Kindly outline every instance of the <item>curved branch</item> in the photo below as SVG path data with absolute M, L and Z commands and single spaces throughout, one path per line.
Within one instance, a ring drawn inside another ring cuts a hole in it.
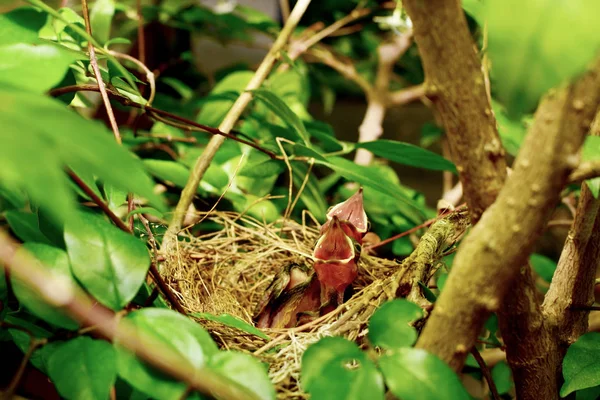
M 521 267 L 525 263 L 553 210 L 560 200 L 559 195 L 577 161 L 579 151 L 589 126 L 581 121 L 591 121 L 600 101 L 600 77 L 595 69 L 585 74 L 576 84 L 554 91 L 543 100 L 536 113 L 535 118 L 515 163 L 513 171 L 492 207 L 487 211 L 462 244 L 455 258 L 452 272 L 429 320 L 417 344 L 441 357 L 457 370 L 462 367 L 467 353 L 472 346 L 489 313 L 497 311 L 506 292 L 511 286 Z M 476 287 L 477 291 L 465 290 Z M 530 379 L 540 379 L 539 375 Z
M 569 177 L 569 183 L 575 183 L 594 178 L 600 177 L 600 160 L 592 160 L 580 164 L 579 167 L 572 172 Z
M 506 178 L 506 167 L 505 154 L 496 127 L 496 123 L 486 91 L 485 80 L 476 50 L 459 0 L 405 0 L 403 4 L 412 21 L 415 40 L 418 46 L 426 76 L 426 93 L 434 105 L 445 128 L 452 160 L 456 164 L 473 223 L 477 222 L 484 210 L 494 202 Z
M 33 290 L 37 292 L 46 303 L 63 311 L 84 326 L 94 326 L 99 334 L 129 350 L 141 359 L 179 381 L 186 383 L 195 390 L 212 397 L 227 400 L 258 399 L 255 395 L 235 382 L 206 368 L 190 369 L 189 364 L 176 352 L 162 343 L 138 330 L 126 320 L 119 320 L 112 311 L 99 307 L 82 291 L 69 282 L 50 274 L 48 269 L 40 267 L 38 261 L 25 251 L 18 251 L 19 245 L 0 229 L 0 265 Z
M 267 77 L 278 58 L 280 52 L 287 42 L 308 6 L 311 0 L 298 0 L 284 26 L 273 45 L 243 92 L 232 106 L 220 125 L 219 130 L 226 133 L 230 132 L 253 97 L 251 91 L 257 89 Z M 197 159 L 186 184 L 182 191 L 180 199 L 176 207 L 171 221 L 163 239 L 161 251 L 168 252 L 174 245 L 178 233 L 181 229 L 184 217 L 195 195 L 198 186 L 216 153 L 225 140 L 223 136 L 213 136 L 202 153 Z

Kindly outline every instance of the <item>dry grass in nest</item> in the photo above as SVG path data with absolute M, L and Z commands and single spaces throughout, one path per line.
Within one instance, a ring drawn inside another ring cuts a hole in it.
M 207 218 L 223 226 L 222 230 L 197 237 L 191 236 L 178 243 L 178 252 L 165 261 L 162 271 L 179 297 L 182 304 L 190 313 L 230 314 L 250 323 L 254 308 L 274 276 L 287 264 L 294 262 L 312 266 L 311 253 L 318 236 L 318 227 L 304 225 L 288 220 L 268 224 L 234 213 L 212 212 Z M 298 385 L 301 357 L 304 349 L 324 336 L 343 335 L 351 340 L 362 341 L 367 320 L 379 304 L 394 297 L 398 286 L 398 272 L 401 268 L 397 262 L 363 254 L 359 263 L 359 275 L 353 287 L 355 292 L 352 298 L 333 312 L 300 327 L 282 330 L 264 330 L 272 339 L 268 341 L 264 339 L 218 323 L 204 320 L 200 321 L 222 347 L 252 353 L 270 364 L 269 374 L 277 389 L 279 398 L 305 398 Z

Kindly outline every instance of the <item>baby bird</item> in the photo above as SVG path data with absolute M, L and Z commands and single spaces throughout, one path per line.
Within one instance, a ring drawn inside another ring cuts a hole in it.
M 342 228 L 348 236 L 355 240 L 358 244 L 362 244 L 362 240 L 368 229 L 368 220 L 364 208 L 363 193 L 362 186 L 356 193 L 345 201 L 334 206 L 329 209 L 327 215 L 327 221 L 321 228 L 321 234 L 323 234 L 331 223 L 332 218 L 335 216 L 340 220 Z
M 318 312 L 320 304 L 319 286 L 314 274 L 309 275 L 310 271 L 306 265 L 288 264 L 276 275 L 266 290 L 264 295 L 256 306 L 254 314 L 254 320 L 258 328 L 287 328 L 295 326 L 304 313 L 309 314 Z
M 343 222 L 334 215 L 316 245 L 313 254 L 315 261 L 314 266 L 321 288 L 320 292 L 321 306 L 325 306 L 335 301 L 338 305 L 343 302 L 345 289 L 354 281 L 358 273 L 357 262 L 357 252 L 351 237 L 347 235 L 346 230 L 342 227 Z

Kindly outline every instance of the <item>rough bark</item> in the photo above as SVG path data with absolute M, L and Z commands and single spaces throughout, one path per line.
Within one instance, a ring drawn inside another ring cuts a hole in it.
M 485 80 L 480 61 L 473 43 L 461 5 L 459 0 L 405 0 L 403 3 L 414 25 L 414 37 L 419 48 L 426 76 L 426 94 L 434 104 L 444 126 L 450 147 L 451 156 L 457 168 L 471 214 L 472 222 L 478 221 L 484 210 L 494 202 L 502 186 L 506 176 L 506 168 L 505 153 L 500 141 L 493 112 L 486 93 Z
M 599 88 L 587 84 L 586 91 L 579 91 L 583 86 L 573 85 L 554 91 L 547 96 L 536 113 L 534 121 L 514 165 L 514 169 L 495 202 L 482 217 L 460 248 L 454 261 L 453 270 L 432 314 L 419 339 L 418 346 L 434 353 L 447 362 L 456 370 L 460 369 L 488 315 L 498 309 L 504 296 L 521 268 L 525 264 L 553 209 L 559 201 L 559 195 L 570 173 L 577 163 L 579 150 L 597 106 L 597 102 L 590 101 L 591 94 Z M 597 74 L 590 74 L 597 80 Z

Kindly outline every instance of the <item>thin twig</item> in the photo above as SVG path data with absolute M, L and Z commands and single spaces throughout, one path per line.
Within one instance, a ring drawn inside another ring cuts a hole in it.
M 600 305 L 595 305 L 590 306 L 582 305 L 572 305 L 570 308 L 570 309 L 580 311 L 600 311 Z
M 136 103 L 117 92 L 109 89 L 108 92 L 115 100 L 126 106 L 138 108 L 149 112 L 152 117 L 159 120 L 164 123 L 188 131 L 194 131 L 208 133 L 215 135 L 220 135 L 251 147 L 267 155 L 272 159 L 282 159 L 277 154 L 269 150 L 265 149 L 250 141 L 239 138 L 236 134 L 242 134 L 232 130 L 235 134 L 224 132 L 220 129 L 197 123 L 175 114 L 152 107 Z M 75 91 L 90 91 L 99 92 L 99 85 L 94 85 L 83 84 L 79 85 L 72 85 L 54 89 L 49 92 L 50 96 L 57 97 L 63 94 Z M 170 119 L 184 123 L 185 125 L 175 123 L 168 120 Z M 168 117 L 166 118 L 157 118 L 157 116 Z
M 578 168 L 571 173 L 569 177 L 569 183 L 575 183 L 580 182 L 584 180 L 600 177 L 600 160 L 594 160 L 581 163 Z
M 496 386 L 489 369 L 482 357 L 479 351 L 476 347 L 471 348 L 471 353 L 477 362 L 486 381 L 487 382 L 493 398 L 495 400 L 502 400 L 499 394 Z
M 374 249 L 385 245 L 398 239 L 411 234 L 423 228 L 427 227 L 431 225 L 435 222 L 447 216 L 452 213 L 456 213 L 461 212 L 467 207 L 464 203 L 455 209 L 439 215 L 438 216 L 410 229 L 397 235 L 396 235 L 372 245 L 364 248 L 363 250 L 368 252 Z
M 132 233 L 132 231 L 108 206 L 82 179 L 73 172 L 74 171 L 69 170 L 68 173 L 71 178 L 92 200 L 120 229 L 128 233 Z
M 13 399 L 14 394 L 20 382 L 31 357 L 36 349 L 47 342 L 45 339 L 38 339 L 31 337 L 30 344 L 28 349 L 24 355 L 18 368 L 15 374 L 6 390 L 3 394 L 3 398 L 8 399 Z
M 187 315 L 187 312 L 181 304 L 169 286 L 163 278 L 157 268 L 155 262 L 152 262 L 150 266 L 150 274 L 159 289 L 162 293 L 176 310 L 183 315 Z M 150 239 L 152 242 L 152 247 L 154 252 L 155 258 L 158 256 L 156 239 L 149 225 L 148 221 L 142 213 L 137 216 L 144 226 Z
M 137 27 L 138 49 L 138 57 L 140 62 L 145 66 L 146 60 L 146 50 L 144 28 L 144 20 L 142 11 L 142 7 L 141 0 L 136 0 L 136 9 L 138 21 Z
M 126 319 L 119 319 L 114 312 L 97 306 L 84 292 L 69 281 L 49 273 L 49 269 L 38 265 L 38 261 L 26 251 L 18 251 L 21 246 L 5 232 L 0 229 L 0 264 L 28 287 L 36 292 L 44 302 L 63 311 L 69 316 L 84 326 L 96 326 L 95 332 L 127 349 L 144 361 L 175 379 L 189 385 L 203 394 L 224 400 L 254 400 L 258 398 L 254 393 L 241 386 L 235 381 L 204 367 L 197 369 L 189 367 L 190 363 L 177 352 L 172 351 L 166 344 L 134 326 Z
M 115 57 L 127 60 L 135 64 L 145 73 L 148 83 L 150 87 L 150 93 L 146 105 L 151 106 L 155 97 L 156 91 L 156 85 L 154 73 L 141 61 L 127 54 L 126 54 L 110 50 L 108 52 Z
M 283 22 L 286 23 L 289 18 L 290 14 L 290 11 L 289 0 L 280 0 L 279 3 Z
M 99 68 L 94 45 L 91 41 L 88 41 L 88 47 L 90 62 L 96 79 L 98 84 L 103 102 L 104 103 L 109 121 L 116 140 L 120 145 L 122 142 L 121 135 L 116 121 L 103 79 Z M 91 26 L 87 0 L 82 0 L 82 9 L 87 35 L 92 36 Z
M 251 91 L 260 87 L 269 74 L 273 66 L 279 57 L 280 52 L 287 42 L 308 6 L 311 0 L 298 0 L 294 8 L 280 33 L 242 94 L 238 98 L 229 111 L 220 125 L 219 130 L 226 133 L 230 132 L 253 97 Z M 198 186 L 216 153 L 224 141 L 224 136 L 213 136 L 202 153 L 198 158 L 182 191 L 180 199 L 175 209 L 173 216 L 163 240 L 162 246 L 164 251 L 168 252 L 176 240 L 177 234 L 181 228 L 185 215 L 195 195 Z

